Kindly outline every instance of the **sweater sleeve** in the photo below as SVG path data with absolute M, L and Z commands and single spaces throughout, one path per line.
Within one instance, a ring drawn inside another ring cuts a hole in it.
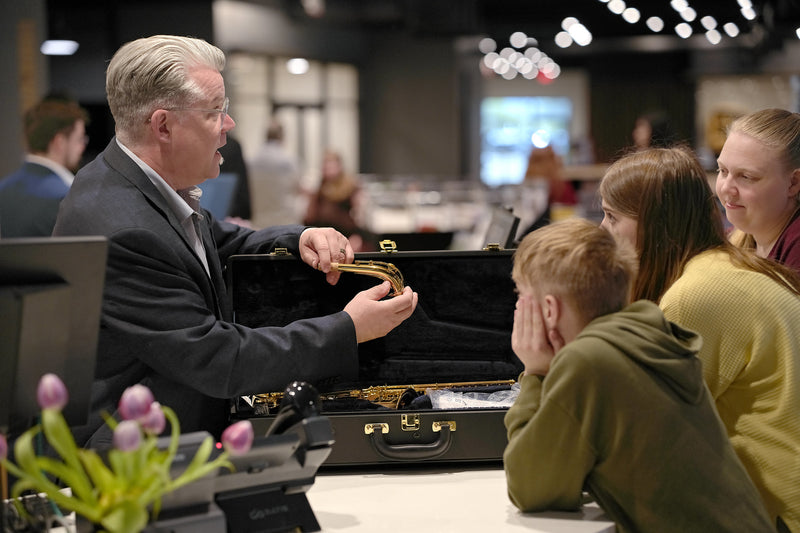
M 545 393 L 541 377 L 529 375 L 520 377 L 521 392 L 515 403 L 509 410 L 504 418 L 509 442 L 504 453 L 504 461 L 509 497 L 515 506 L 526 512 L 548 510 L 576 510 L 580 505 L 584 481 L 594 463 L 595 454 L 581 434 L 580 424 Z M 551 373 L 547 379 L 549 388 L 551 380 L 559 378 Z

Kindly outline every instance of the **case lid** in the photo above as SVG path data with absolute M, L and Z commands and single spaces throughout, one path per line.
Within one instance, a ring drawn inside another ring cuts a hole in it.
M 516 379 L 523 367 L 511 349 L 511 334 L 516 297 L 511 276 L 511 258 L 513 250 L 487 251 L 435 251 L 356 254 L 355 261 L 377 261 L 391 263 L 401 272 L 406 284 L 419 294 L 418 306 L 412 316 L 384 337 L 359 345 L 359 380 L 351 387 L 362 388 L 374 385 L 390 385 Z M 326 315 L 341 311 L 357 292 L 381 282 L 374 277 L 343 271 L 336 286 L 329 285 L 323 275 L 294 256 L 269 255 L 234 255 L 228 261 L 228 278 L 235 322 L 249 327 L 282 326 L 299 319 Z

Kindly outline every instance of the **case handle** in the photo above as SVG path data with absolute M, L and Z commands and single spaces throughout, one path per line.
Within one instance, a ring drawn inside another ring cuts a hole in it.
M 409 444 L 393 445 L 385 441 L 384 434 L 388 433 L 388 425 L 383 423 L 377 424 L 366 424 L 365 433 L 369 436 L 372 447 L 378 454 L 392 460 L 420 460 L 436 458 L 444 454 L 449 450 L 452 440 L 451 434 L 455 429 L 455 423 L 448 421 L 434 422 L 435 427 L 434 431 L 439 433 L 438 438 L 433 442 L 422 444 Z

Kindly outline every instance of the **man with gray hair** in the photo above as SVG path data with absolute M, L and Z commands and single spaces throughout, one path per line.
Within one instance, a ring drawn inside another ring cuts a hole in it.
M 177 411 L 183 431 L 207 430 L 217 437 L 228 422 L 228 400 L 237 396 L 282 389 L 293 380 L 336 382 L 354 377 L 358 362 L 357 344 L 385 335 L 413 313 L 418 297 L 408 286 L 400 296 L 384 300 L 390 289 L 388 281 L 357 294 L 341 311 L 328 316 L 297 321 L 285 327 L 246 328 L 234 323 L 221 268 L 231 254 L 267 253 L 280 246 L 288 249 L 309 265 L 324 272 L 329 283 L 336 283 L 340 273 L 331 269 L 331 262 L 352 262 L 354 254 L 345 237 L 331 228 L 307 228 L 299 225 L 273 227 L 255 231 L 217 220 L 198 204 L 199 183 L 219 175 L 220 149 L 235 124 L 229 113 L 222 74 L 226 58 L 221 50 L 200 39 L 161 35 L 128 42 L 115 53 L 107 69 L 106 89 L 109 105 L 116 124 L 116 135 L 104 151 L 80 172 L 60 211 L 53 235 L 105 235 L 110 241 L 90 423 L 73 429 L 78 443 L 100 448 L 111 443 L 111 433 L 102 422 L 101 412 L 114 413 L 123 389 L 138 382 L 151 388 L 157 400 Z

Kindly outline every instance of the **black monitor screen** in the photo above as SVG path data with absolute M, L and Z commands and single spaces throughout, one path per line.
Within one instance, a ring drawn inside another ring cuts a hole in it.
M 39 408 L 36 401 L 36 389 L 40 376 L 49 372 L 59 375 L 69 390 L 69 402 L 64 410 L 65 417 L 71 425 L 85 424 L 88 416 L 90 394 L 94 373 L 108 244 L 105 236 L 25 238 L 0 239 L 0 355 L 0 431 L 17 430 L 28 424 L 38 415 Z

